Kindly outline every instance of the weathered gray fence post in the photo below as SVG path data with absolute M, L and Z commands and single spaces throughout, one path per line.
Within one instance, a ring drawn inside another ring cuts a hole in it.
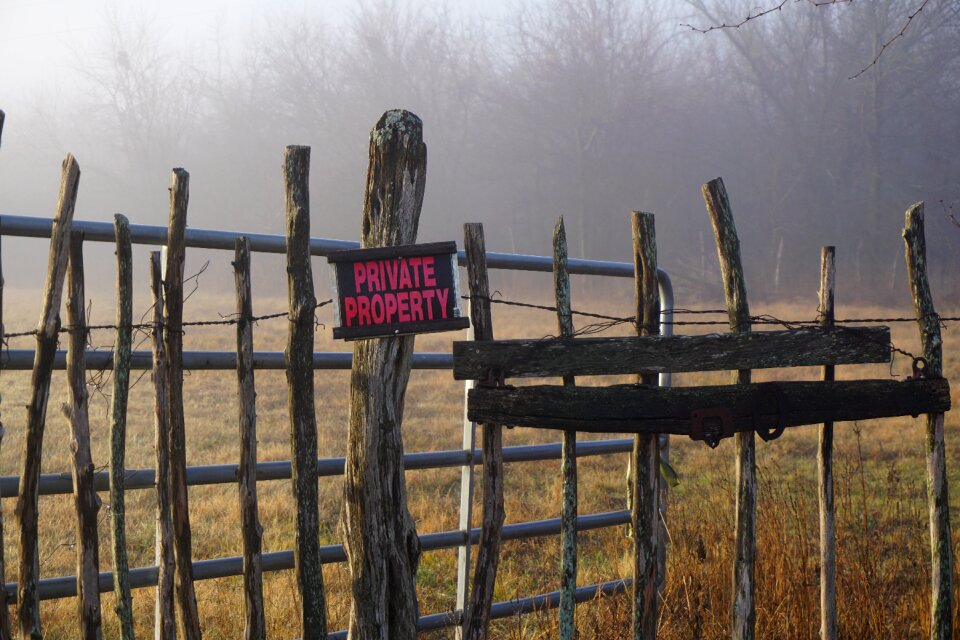
M 152 346 L 153 378 L 155 394 L 154 409 L 156 469 L 155 481 L 156 495 L 155 560 L 158 567 L 158 579 L 155 602 L 155 640 L 176 640 L 176 628 L 174 593 L 175 567 L 170 478 L 170 429 L 168 387 L 169 366 L 164 343 L 163 326 L 164 300 L 161 252 L 153 251 L 149 257 L 153 309 Z
M 167 359 L 167 386 L 170 439 L 169 443 L 170 466 L 171 510 L 174 529 L 175 583 L 175 594 L 178 610 L 179 636 L 185 640 L 197 640 L 201 637 L 192 570 L 192 543 L 186 470 L 185 431 L 183 399 L 183 365 L 182 350 L 183 283 L 185 260 L 185 247 L 184 238 L 189 198 L 189 174 L 183 168 L 174 168 L 170 192 L 170 210 L 167 239 L 167 259 L 165 271 L 165 347 Z
M 344 479 L 344 505 L 341 520 L 345 547 L 352 578 L 351 638 L 367 640 L 415 639 L 418 615 L 416 573 L 421 549 L 413 520 L 407 508 L 403 458 L 402 425 L 404 397 L 409 376 L 415 337 L 409 336 L 359 340 L 355 343 L 351 379 L 348 446 Z M 367 184 L 364 198 L 361 243 L 364 248 L 413 244 L 416 238 L 425 185 L 427 150 L 422 138 L 422 121 L 414 114 L 400 110 L 385 112 L 371 132 Z
M 658 589 L 657 566 L 659 531 L 659 434 L 644 433 L 635 435 L 633 453 L 633 501 L 631 519 L 634 541 L 633 612 L 633 636 L 636 640 L 657 638 Z M 632 212 L 632 229 L 635 272 L 636 322 L 638 335 L 659 335 L 660 305 L 657 278 L 657 256 L 654 217 L 651 213 Z M 650 386 L 658 386 L 657 374 L 642 374 L 639 383 Z
M 310 147 L 288 146 L 285 150 L 283 167 L 285 187 L 287 262 L 289 305 L 289 333 L 285 354 L 289 409 L 293 491 L 297 510 L 294 555 L 297 580 L 301 593 L 301 620 L 303 640 L 322 640 L 327 634 L 325 594 L 319 548 L 319 531 L 317 457 L 317 438 L 312 361 L 314 338 L 315 301 L 309 248 L 310 234 L 309 176 Z
M 8 640 L 12 637 L 11 630 L 7 594 L 4 589 L 0 589 L 0 640 Z M 5 555 L 3 549 L 4 540 L 2 510 L 0 510 L 0 575 L 4 575 L 5 567 Z M 3 313 L 3 294 L 4 282 L 2 270 L 2 260 L 0 260 L 0 336 L 4 334 Z M 2 419 L 0 419 L 0 442 L 1 444 L 4 433 L 4 429 Z M 0 110 L 0 134 L 2 134 L 3 118 L 3 112 Z M 0 357 L 0 370 L 2 370 L 3 359 Z M 2 236 L 0 236 L 0 241 L 2 241 Z
M 38 585 L 39 578 L 38 489 L 41 466 L 43 438 L 53 362 L 57 347 L 60 319 L 59 313 L 67 264 L 69 243 L 80 174 L 79 167 L 73 156 L 68 154 L 63 162 L 57 210 L 52 227 L 48 267 L 40 320 L 37 329 L 37 344 L 31 382 L 31 400 L 27 408 L 26 431 L 22 456 L 19 490 L 16 513 L 20 523 L 18 588 L 18 620 L 21 638 L 42 639 Z
M 243 547 L 243 572 L 246 620 L 244 634 L 245 640 L 264 640 L 265 630 L 262 583 L 262 564 L 261 547 L 262 529 L 259 521 L 256 480 L 257 447 L 256 430 L 256 396 L 253 361 L 253 316 L 250 271 L 250 258 L 249 237 L 236 239 L 234 267 L 237 297 L 237 358 L 239 425 L 241 449 L 238 477 Z
M 562 548 L 561 569 L 561 593 L 559 607 L 559 636 L 561 640 L 572 640 L 576 634 L 575 620 L 577 573 L 577 527 L 578 499 L 576 447 L 576 430 L 567 430 L 563 432 L 562 449 L 562 489 L 563 499 L 561 517 L 561 544 Z M 568 250 L 563 218 L 560 217 L 553 231 L 553 274 L 559 331 L 560 337 L 569 338 L 574 335 L 574 326 L 572 321 L 570 280 L 567 266 Z M 574 376 L 563 376 L 563 386 L 575 386 Z
M 133 640 L 134 632 L 125 529 L 125 453 L 127 408 L 132 340 L 132 252 L 128 221 L 122 214 L 115 214 L 115 225 L 117 266 L 117 293 L 116 338 L 113 354 L 113 378 L 109 478 L 111 507 L 110 512 L 114 568 L 115 609 L 120 623 L 120 634 L 123 640 Z
M 834 422 L 826 422 L 821 425 L 819 431 L 818 472 L 820 537 L 820 566 L 821 640 L 837 640 L 836 599 L 836 543 L 832 454 Z M 835 318 L 834 306 L 835 284 L 835 247 L 827 246 L 822 248 L 821 263 L 821 282 L 819 294 L 820 319 L 822 328 L 833 328 Z M 835 380 L 834 366 L 823 366 L 822 378 L 825 382 Z
M 944 435 L 944 414 L 927 414 L 926 421 L 927 486 L 930 529 L 932 567 L 931 574 L 931 639 L 946 640 L 952 638 L 953 563 Z M 927 377 L 942 378 L 942 343 L 938 316 L 935 309 L 926 271 L 926 249 L 924 225 L 924 203 L 920 202 L 910 207 L 906 214 L 903 235 L 906 245 L 906 260 L 916 316 L 918 321 L 926 365 L 922 373 Z
M 503 486 L 502 425 L 491 423 L 483 423 L 482 430 L 483 483 L 482 490 L 482 520 L 476 565 L 470 599 L 469 616 L 464 629 L 464 639 L 469 640 L 484 640 L 489 636 L 490 614 L 499 561 L 500 539 L 505 518 Z M 478 223 L 464 224 L 464 249 L 466 254 L 470 303 L 470 318 L 475 340 L 493 340 L 492 320 L 483 225 Z
M 63 405 L 63 410 L 70 423 L 71 432 L 72 470 L 75 509 L 77 516 L 76 529 L 78 638 L 98 640 L 102 637 L 99 583 L 98 513 L 101 503 L 94 485 L 94 467 L 91 454 L 85 357 L 87 341 L 83 254 L 83 233 L 74 232 L 71 238 L 67 279 L 67 308 L 69 331 L 67 354 L 67 375 L 71 402 Z
M 736 532 L 733 583 L 732 637 L 737 640 L 753 640 L 755 632 L 756 612 L 754 598 L 755 587 L 756 475 L 755 438 L 753 431 L 735 434 L 737 484 L 736 507 Z M 704 185 L 702 191 L 713 227 L 721 270 L 730 328 L 735 333 L 750 332 L 751 325 L 740 252 L 740 246 L 727 194 L 722 179 L 718 178 Z M 741 370 L 733 373 L 732 384 L 746 384 L 751 382 L 751 371 Z

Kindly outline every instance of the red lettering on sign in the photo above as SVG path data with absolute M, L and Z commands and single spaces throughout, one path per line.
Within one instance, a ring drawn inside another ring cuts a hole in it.
M 345 318 L 345 326 L 349 327 L 357 315 L 357 300 L 353 297 L 348 297 L 343 299 Z
M 370 305 L 369 298 L 362 296 L 357 298 L 357 303 L 358 309 L 357 316 L 358 324 L 362 326 L 371 324 Z
M 424 274 L 423 284 L 427 287 L 435 287 L 437 283 L 434 271 L 434 256 L 424 256 L 422 260 L 423 276 Z
M 399 266 L 396 260 L 390 260 L 385 262 L 385 268 L 389 281 L 389 288 L 395 291 L 398 287 L 398 272 Z
M 434 318 L 433 310 L 432 305 L 432 301 L 435 295 L 436 291 L 432 289 L 427 289 L 422 292 L 423 299 L 425 303 L 427 315 L 427 320 L 433 320 Z
M 418 267 L 420 267 L 422 262 L 422 258 L 418 256 L 419 257 L 412 257 L 408 258 L 408 262 L 411 268 L 414 282 L 413 286 L 416 288 L 420 288 L 420 275 Z
M 368 284 L 367 291 L 382 291 L 379 267 L 376 261 L 369 261 L 365 263 Z
M 449 288 L 437 289 L 437 295 L 440 306 L 441 313 L 441 317 L 445 319 L 447 318 L 447 304 L 449 296 Z
M 410 289 L 412 285 L 408 264 L 405 259 L 401 259 L 399 265 L 400 269 L 398 287 L 400 289 Z
M 376 294 L 371 297 L 370 301 L 371 315 L 374 324 L 383 324 L 385 313 L 383 298 L 378 294 Z
M 397 301 L 398 319 L 399 322 L 410 322 L 409 301 L 410 292 L 403 291 L 396 294 Z
M 362 262 L 354 263 L 354 273 L 356 293 L 360 293 L 361 289 L 361 285 L 366 281 L 366 271 Z
M 394 321 L 393 315 L 397 313 L 398 307 L 396 294 L 392 293 L 384 294 L 385 310 L 386 308 L 385 317 L 385 322 L 389 324 Z
M 424 317 L 422 305 L 423 299 L 420 291 L 413 290 L 409 292 L 410 310 L 411 321 L 422 321 Z

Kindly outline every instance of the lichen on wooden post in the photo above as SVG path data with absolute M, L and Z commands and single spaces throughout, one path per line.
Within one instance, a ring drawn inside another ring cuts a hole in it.
M 755 438 L 752 431 L 735 435 L 737 489 L 736 500 L 736 534 L 734 554 L 732 620 L 732 637 L 736 640 L 753 640 L 755 632 L 756 614 L 754 596 L 755 592 L 756 520 L 756 467 Z M 750 318 L 740 252 L 740 246 L 728 197 L 722 178 L 717 178 L 702 186 L 702 192 L 713 228 L 720 265 L 731 332 L 745 333 L 751 330 Z M 745 384 L 751 382 L 751 371 L 740 370 L 733 373 L 732 384 Z
M 322 640 L 327 634 L 326 607 L 319 542 L 317 454 L 317 441 L 312 360 L 314 340 L 315 301 L 310 256 L 310 220 L 309 187 L 310 147 L 288 146 L 285 150 L 283 167 L 285 188 L 287 263 L 289 306 L 289 331 L 285 355 L 289 410 L 293 492 L 296 503 L 296 522 L 294 555 L 297 580 L 301 595 L 301 625 L 303 640 Z
M 414 523 L 407 507 L 403 457 L 402 425 L 404 398 L 412 361 L 414 336 L 357 340 L 354 345 L 350 393 L 349 428 L 344 483 L 344 504 L 340 522 L 352 580 L 350 637 L 371 640 L 415 638 L 418 613 L 415 578 L 421 550 Z M 427 150 L 422 137 L 422 122 L 417 116 L 404 110 L 386 111 L 371 131 L 367 180 L 362 213 L 361 246 L 366 248 L 414 244 L 416 239 L 425 186 Z
M 70 402 L 63 405 L 63 411 L 70 424 L 70 446 L 72 454 L 72 472 L 74 505 L 77 517 L 76 525 L 78 638 L 98 640 L 102 637 L 99 578 L 98 513 L 101 503 L 94 484 L 94 465 L 92 460 L 88 411 L 88 396 L 85 363 L 85 351 L 89 334 L 86 325 L 83 254 L 83 233 L 74 232 L 71 238 L 67 279 L 67 307 L 69 334 L 66 365 Z
M 60 327 L 60 310 L 68 257 L 68 251 L 80 174 L 79 166 L 72 155 L 68 154 L 62 164 L 61 180 L 56 213 L 52 228 L 46 282 L 42 299 L 41 317 L 36 332 L 37 344 L 31 381 L 31 400 L 27 406 L 26 427 L 21 464 L 20 482 L 16 511 L 20 526 L 19 547 L 19 566 L 17 586 L 18 602 L 17 616 L 21 637 L 39 640 L 43 637 L 40 617 L 38 584 L 39 580 L 39 534 L 38 530 L 39 482 L 42 459 L 42 446 L 53 365 Z
M 250 254 L 249 237 L 236 239 L 234 267 L 237 298 L 237 361 L 240 449 L 240 461 L 238 469 L 239 501 L 243 546 L 243 580 L 245 611 L 244 640 L 264 640 L 265 630 L 262 584 L 262 562 L 261 547 L 262 529 L 259 521 L 256 480 L 257 449 L 256 396 L 253 357 L 253 316 L 250 271 Z
M 632 457 L 633 465 L 633 501 L 631 514 L 634 548 L 633 602 L 633 637 L 637 640 L 656 639 L 657 632 L 658 590 L 657 565 L 659 530 L 659 435 L 650 433 L 635 435 Z M 657 278 L 657 256 L 654 217 L 651 213 L 634 212 L 631 217 L 635 271 L 636 323 L 638 335 L 659 335 L 660 304 Z M 643 374 L 638 378 L 641 385 L 658 386 L 657 374 Z
M 155 599 L 155 640 L 176 640 L 176 625 L 174 595 L 175 567 L 173 526 L 171 506 L 170 469 L 170 429 L 168 389 L 168 371 L 169 365 L 165 348 L 163 330 L 164 297 L 161 252 L 155 251 L 150 253 L 149 262 L 153 308 L 152 333 L 152 372 L 154 387 L 154 415 L 156 470 L 155 479 L 156 508 L 155 523 L 155 560 L 158 567 L 158 580 Z
M 499 561 L 500 542 L 505 515 L 502 448 L 502 425 L 485 421 L 482 425 L 482 459 L 483 469 L 482 492 L 482 517 L 475 572 L 471 592 L 469 615 L 464 628 L 464 640 L 483 640 L 488 637 L 491 609 Z M 470 318 L 475 340 L 494 340 L 483 226 L 478 223 L 464 224 L 464 243 L 470 299 Z
M 953 563 L 944 435 L 944 413 L 926 414 L 926 434 L 925 443 L 927 475 L 927 486 L 931 549 L 931 639 L 946 640 L 952 638 Z M 923 376 L 933 378 L 942 377 L 942 342 L 938 316 L 935 309 L 926 269 L 926 247 L 924 227 L 924 203 L 920 202 L 910 207 L 906 214 L 903 236 L 906 244 L 906 260 L 915 311 L 917 317 L 926 365 L 923 370 Z
M 171 510 L 174 529 L 175 595 L 178 611 L 177 621 L 180 631 L 179 636 L 185 640 L 198 640 L 201 636 L 192 569 L 192 540 L 189 516 L 189 503 L 186 472 L 185 428 L 183 398 L 183 284 L 185 261 L 185 234 L 189 196 L 189 173 L 181 168 L 174 168 L 170 192 L 170 210 L 167 238 L 167 259 L 165 271 L 165 309 L 164 316 L 167 371 L 168 416 L 170 423 L 169 453 L 170 457 Z
M 820 568 L 821 640 L 837 640 L 836 600 L 836 543 L 833 470 L 832 459 L 834 422 L 821 423 L 819 431 L 818 463 L 819 518 L 820 526 Z M 821 282 L 819 294 L 820 326 L 826 329 L 833 328 L 835 321 L 834 303 L 835 287 L 835 247 L 828 246 L 822 248 L 821 263 Z M 822 368 L 822 380 L 832 382 L 835 378 L 834 366 L 827 365 Z
M 578 499 L 576 445 L 576 430 L 565 430 L 563 434 L 561 467 L 562 479 L 561 544 L 562 548 L 561 567 L 561 590 L 559 608 L 559 636 L 561 640 L 574 640 L 576 633 L 575 621 L 577 573 L 577 528 Z M 568 256 L 566 235 L 563 218 L 560 217 L 553 231 L 553 276 L 560 337 L 571 338 L 574 334 L 571 307 L 571 289 L 567 262 Z M 573 376 L 563 376 L 563 386 L 575 386 L 575 380 Z

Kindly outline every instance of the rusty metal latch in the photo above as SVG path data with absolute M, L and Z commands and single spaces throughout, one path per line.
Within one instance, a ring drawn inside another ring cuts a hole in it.
M 752 425 L 757 434 L 765 441 L 769 442 L 778 438 L 782 435 L 785 429 L 786 397 L 780 386 L 772 382 L 757 384 L 757 391 L 754 396 L 752 414 Z M 777 413 L 776 421 L 772 427 L 765 427 L 760 425 L 760 401 L 765 394 L 774 398 Z
M 726 407 L 715 407 L 691 411 L 690 415 L 691 423 L 691 430 L 690 435 L 691 439 L 703 441 L 712 448 L 716 448 L 722 439 L 734 435 L 734 427 L 732 413 Z

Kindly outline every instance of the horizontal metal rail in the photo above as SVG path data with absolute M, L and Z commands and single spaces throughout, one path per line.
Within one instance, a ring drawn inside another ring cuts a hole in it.
M 560 591 L 553 592 L 501 602 L 493 603 L 490 615 L 491 619 L 500 619 L 528 613 L 558 608 L 560 599 Z M 575 592 L 575 599 L 578 603 L 625 593 L 632 583 L 632 579 L 626 578 L 577 588 Z M 462 611 L 456 610 L 448 612 L 431 614 L 419 617 L 417 625 L 418 631 L 431 631 L 460 625 L 462 621 Z M 346 640 L 349 633 L 345 630 L 331 633 L 327 636 L 329 640 Z
M 183 369 L 188 370 L 236 370 L 236 353 L 231 351 L 183 351 Z M 30 349 L 4 349 L 0 354 L 0 367 L 4 370 L 32 370 L 35 352 Z M 352 352 L 315 352 L 313 358 L 313 368 L 317 370 L 349 370 L 352 365 Z M 439 353 L 424 352 L 413 354 L 412 369 L 443 370 L 452 370 L 453 360 L 451 353 Z M 268 370 L 285 370 L 284 352 L 254 352 L 253 357 L 255 369 Z M 87 350 L 86 355 L 86 366 L 88 370 L 110 370 L 113 366 L 113 350 Z M 139 371 L 152 369 L 152 354 L 148 351 L 132 351 L 130 369 Z M 54 360 L 54 370 L 64 370 L 66 365 L 66 350 L 58 350 Z
M 234 250 L 236 238 L 244 237 L 250 238 L 250 251 L 281 254 L 286 252 L 286 240 L 284 235 L 253 233 L 193 228 L 187 228 L 185 234 L 185 243 L 187 247 L 211 249 Z M 0 235 L 43 238 L 49 238 L 53 222 L 51 218 L 34 217 L 6 214 L 0 214 Z M 552 257 L 494 252 L 487 252 L 487 268 L 496 269 L 548 272 L 552 271 Z M 634 267 L 633 263 L 569 258 L 568 271 L 572 274 L 623 277 L 634 278 Z M 108 222 L 73 221 L 72 230 L 84 233 L 84 240 L 115 243 L 114 225 Z M 167 243 L 167 228 L 162 226 L 130 224 L 131 241 L 135 244 L 163 246 Z M 319 238 L 311 238 L 310 247 L 313 256 L 325 256 L 335 250 L 359 248 L 359 242 Z M 459 264 L 465 265 L 465 254 L 462 249 L 458 254 Z M 658 274 L 661 280 L 667 275 L 661 269 Z
M 475 449 L 472 454 L 467 450 L 449 450 L 408 453 L 404 455 L 405 470 L 419 470 L 458 467 L 471 463 L 479 464 L 482 457 L 480 449 Z M 222 464 L 188 467 L 186 471 L 187 484 L 193 486 L 237 483 L 238 464 Z M 503 452 L 504 462 L 525 462 L 561 459 L 561 443 L 504 447 Z M 628 452 L 632 450 L 633 439 L 616 439 L 578 442 L 577 457 L 583 457 Z M 39 485 L 39 495 L 57 495 L 73 493 L 72 477 L 70 473 L 41 474 Z M 257 464 L 257 481 L 290 479 L 291 475 L 290 460 L 282 461 L 261 462 Z M 154 488 L 155 469 L 132 469 L 125 472 L 125 490 L 134 490 Z M 345 457 L 317 459 L 318 476 L 327 477 L 342 475 L 344 470 Z M 0 480 L 0 498 L 11 498 L 18 496 L 19 476 L 2 476 Z M 94 473 L 94 485 L 97 491 L 107 491 L 109 487 L 109 476 L 107 470 Z
M 192 563 L 194 580 L 206 580 L 241 575 L 243 570 L 243 558 L 239 556 L 196 561 Z M 560 532 L 560 518 L 553 518 L 545 520 L 508 524 L 503 527 L 502 540 L 507 541 L 554 535 Z M 479 544 L 480 528 L 472 528 L 468 536 L 466 531 L 449 531 L 419 535 L 421 548 L 426 551 L 454 548 L 467 543 Z M 630 511 L 621 510 L 581 516 L 577 517 L 577 531 L 584 531 L 626 524 L 630 521 Z M 76 576 L 65 576 L 40 580 L 38 588 L 40 600 L 45 600 L 76 596 Z M 262 567 L 264 572 L 294 569 L 294 557 L 292 549 L 281 551 L 262 553 Z M 158 567 L 152 566 L 131 569 L 129 576 L 131 589 L 155 586 L 158 579 Z M 343 545 L 323 545 L 320 550 L 321 562 L 327 564 L 347 561 Z M 113 572 L 100 572 L 99 577 L 99 591 L 104 592 L 113 591 Z M 9 582 L 4 585 L 11 603 L 16 599 L 16 582 Z

